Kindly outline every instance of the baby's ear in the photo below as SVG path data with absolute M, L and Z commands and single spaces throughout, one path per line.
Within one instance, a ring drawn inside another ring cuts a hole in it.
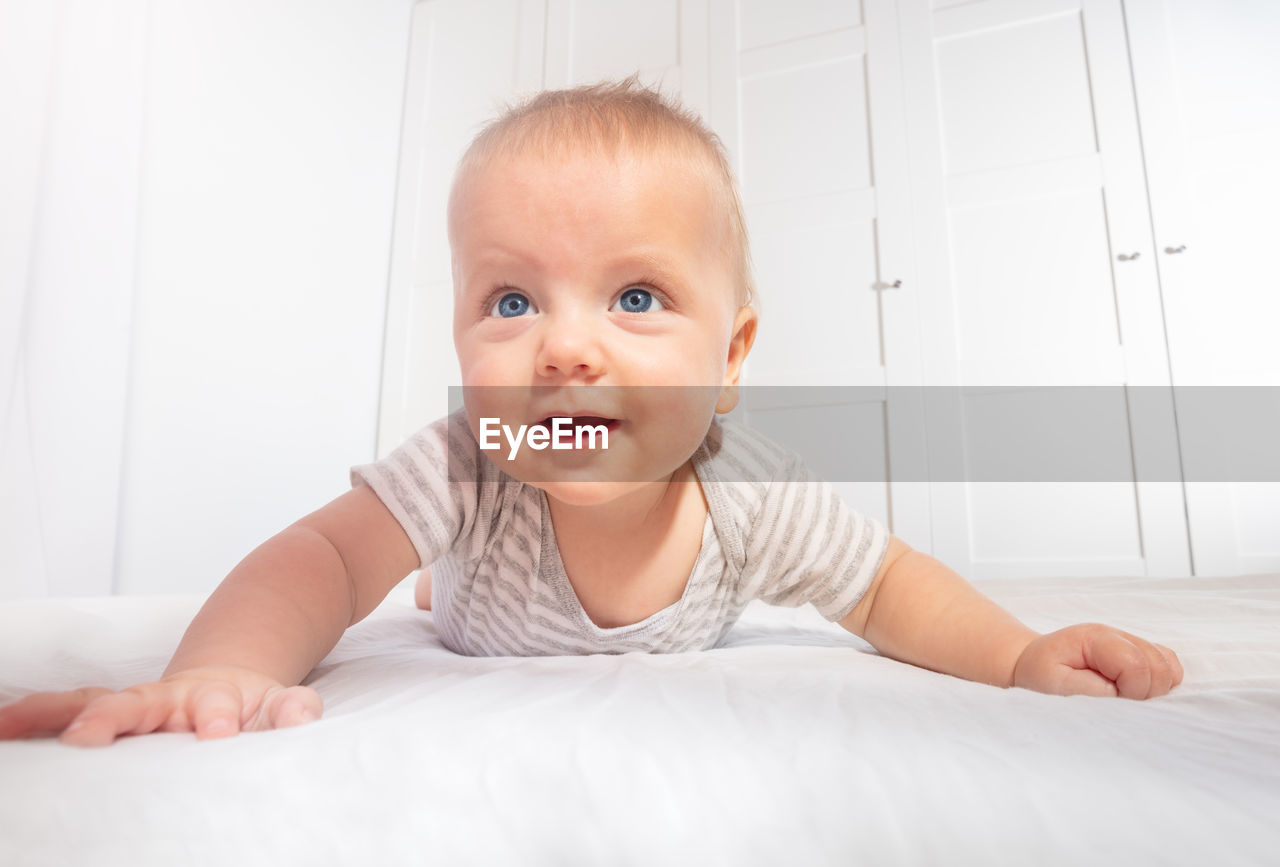
M 730 340 L 726 362 L 725 385 L 736 385 L 739 379 L 742 365 L 755 340 L 758 316 L 754 308 L 749 305 L 743 305 L 738 311 L 732 326 Z
M 721 414 L 730 412 L 737 406 L 739 399 L 738 383 L 740 378 L 742 365 L 754 342 L 758 317 L 754 308 L 749 305 L 744 305 L 739 310 L 734 322 L 729 347 L 724 382 L 714 410 Z
M 723 387 L 716 403 L 715 410 L 716 414 L 725 414 L 731 412 L 737 405 L 739 401 L 739 393 L 737 383 Z

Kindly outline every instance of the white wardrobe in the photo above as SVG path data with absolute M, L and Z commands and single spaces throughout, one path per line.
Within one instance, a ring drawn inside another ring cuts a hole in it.
M 1271 48 L 1280 38 L 1280 7 L 1267 3 L 1170 0 L 647 0 L 424 0 L 415 7 L 394 233 L 379 441 L 382 454 L 445 409 L 447 388 L 459 381 L 450 338 L 450 281 L 443 206 L 454 164 L 479 124 L 520 93 L 639 73 L 700 112 L 727 144 L 742 184 L 762 301 L 761 333 L 746 370 L 747 385 L 861 386 L 844 401 L 808 401 L 804 388 L 751 414 L 761 427 L 804 420 L 883 432 L 885 482 L 840 483 L 854 507 L 889 522 L 895 533 L 969 576 L 1214 574 L 1280 570 L 1280 483 L 1109 480 L 1001 482 L 927 478 L 894 471 L 923 455 L 970 455 L 962 420 L 1016 387 L 1109 386 L 1124 414 L 1126 385 L 1167 396 L 1170 432 L 1176 408 L 1172 385 L 1280 385 L 1280 350 L 1272 334 L 1280 318 L 1280 281 L 1265 260 L 1280 224 L 1264 205 L 1280 198 L 1280 105 L 1272 86 L 1280 76 Z M 918 387 L 965 386 L 947 423 L 924 410 Z M 1134 428 L 1132 460 L 1160 438 Z

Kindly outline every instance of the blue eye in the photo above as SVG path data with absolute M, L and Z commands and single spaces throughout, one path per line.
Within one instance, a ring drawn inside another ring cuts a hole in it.
M 621 295 L 611 309 L 632 313 L 654 312 L 664 309 L 662 303 L 647 290 L 639 287 L 628 287 Z
M 512 292 L 504 295 L 496 302 L 490 311 L 491 316 L 506 318 L 520 317 L 531 310 L 531 305 L 529 301 L 523 294 Z

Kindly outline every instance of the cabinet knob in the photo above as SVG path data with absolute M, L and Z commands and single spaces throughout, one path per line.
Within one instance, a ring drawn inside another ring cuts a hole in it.
M 895 279 L 892 283 L 878 282 L 872 285 L 872 289 L 876 291 L 887 289 L 894 289 L 901 288 L 902 284 L 901 279 Z
M 1164 252 L 1171 255 L 1176 254 L 1180 254 L 1186 250 L 1186 245 L 1179 245 L 1175 247 L 1165 247 Z
M 1118 261 L 1129 261 L 1138 259 L 1140 254 L 1139 252 L 1135 252 L 1131 254 L 1118 254 Z

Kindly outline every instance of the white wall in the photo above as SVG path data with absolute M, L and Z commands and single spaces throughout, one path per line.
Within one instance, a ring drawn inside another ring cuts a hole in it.
M 387 274 L 410 11 L 410 0 L 127 0 L 102 5 L 84 0 L 6 0 L 0 8 L 0 230 L 0 596 L 103 593 L 208 592 L 252 546 L 347 488 L 347 466 L 374 457 Z

